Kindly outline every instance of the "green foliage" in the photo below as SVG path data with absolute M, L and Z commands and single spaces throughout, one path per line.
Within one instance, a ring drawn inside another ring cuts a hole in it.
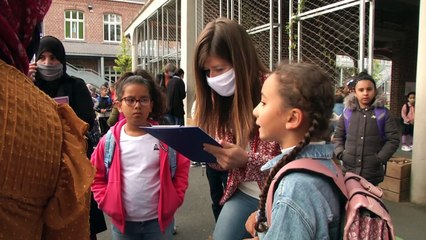
M 119 54 L 117 54 L 116 58 L 114 61 L 116 65 L 116 66 L 113 67 L 115 71 L 116 71 L 120 74 L 125 73 L 123 72 L 131 71 L 132 65 L 132 59 L 130 55 L 128 55 L 129 50 L 130 52 L 130 47 L 127 38 L 123 38 L 121 44 L 120 43 L 121 50 Z

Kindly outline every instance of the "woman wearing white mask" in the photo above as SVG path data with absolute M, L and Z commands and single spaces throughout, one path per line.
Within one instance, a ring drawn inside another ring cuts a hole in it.
M 218 140 L 223 148 L 205 144 L 205 150 L 216 157 L 218 163 L 210 167 L 229 171 L 227 183 L 219 204 L 224 204 L 217 221 L 213 235 L 214 239 L 228 240 L 240 239 L 250 237 L 244 226 L 246 218 L 258 207 L 260 188 L 267 176 L 260 171 L 260 167 L 279 151 L 279 144 L 266 142 L 259 139 L 258 132 L 252 113 L 253 109 L 261 99 L 261 87 L 269 72 L 258 56 L 254 46 L 249 36 L 242 26 L 233 21 L 223 18 L 219 18 L 207 24 L 198 39 L 196 47 L 194 60 L 197 104 L 195 116 L 196 124 Z M 212 195 L 217 194 L 212 188 L 213 179 L 208 176 Z
M 60 40 L 52 36 L 47 36 L 42 38 L 36 55 L 35 62 L 29 65 L 29 69 L 28 76 L 32 77 L 36 86 L 41 90 L 52 98 L 63 97 L 67 97 L 67 102 L 79 118 L 89 124 L 89 130 L 94 126 L 95 114 L 91 95 L 85 83 L 82 79 L 71 76 L 66 73 L 66 56 L 64 46 Z M 90 213 L 90 221 L 91 239 L 95 239 L 96 234 L 106 230 L 106 225 L 103 214 L 98 208 L 94 200 L 92 198 Z M 95 143 L 88 141 L 87 156 L 90 158 Z

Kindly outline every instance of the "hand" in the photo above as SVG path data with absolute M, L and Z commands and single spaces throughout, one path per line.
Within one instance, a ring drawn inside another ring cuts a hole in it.
M 105 113 L 106 111 L 106 109 L 101 109 L 101 113 Z
M 257 211 L 255 211 L 249 216 L 245 224 L 245 229 L 246 227 L 247 232 L 251 234 L 251 236 L 255 237 L 256 233 L 255 227 L 256 221 L 256 217 Z
M 218 163 L 223 169 L 228 170 L 247 166 L 246 165 L 248 160 L 248 155 L 246 151 L 237 145 L 221 140 L 220 139 L 219 143 L 223 148 L 219 147 L 209 144 L 204 144 L 204 150 L 216 157 Z
M 31 80 L 32 78 L 33 83 L 35 80 L 35 74 L 37 70 L 37 66 L 36 63 L 30 63 L 29 66 L 29 70 L 27 75 Z

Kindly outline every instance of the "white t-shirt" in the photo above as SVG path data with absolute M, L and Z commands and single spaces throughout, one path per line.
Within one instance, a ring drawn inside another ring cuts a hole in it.
M 157 208 L 159 199 L 160 183 L 160 162 L 159 158 L 160 154 L 159 140 L 148 134 L 135 137 L 130 136 L 125 133 L 123 125 L 120 138 L 121 160 L 122 192 L 122 197 L 127 221 L 145 221 L 158 218 Z

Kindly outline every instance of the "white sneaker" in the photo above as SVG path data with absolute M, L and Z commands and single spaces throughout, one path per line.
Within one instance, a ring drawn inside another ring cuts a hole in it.
M 403 151 L 410 151 L 410 148 L 408 146 L 404 145 L 401 147 L 402 152 Z

